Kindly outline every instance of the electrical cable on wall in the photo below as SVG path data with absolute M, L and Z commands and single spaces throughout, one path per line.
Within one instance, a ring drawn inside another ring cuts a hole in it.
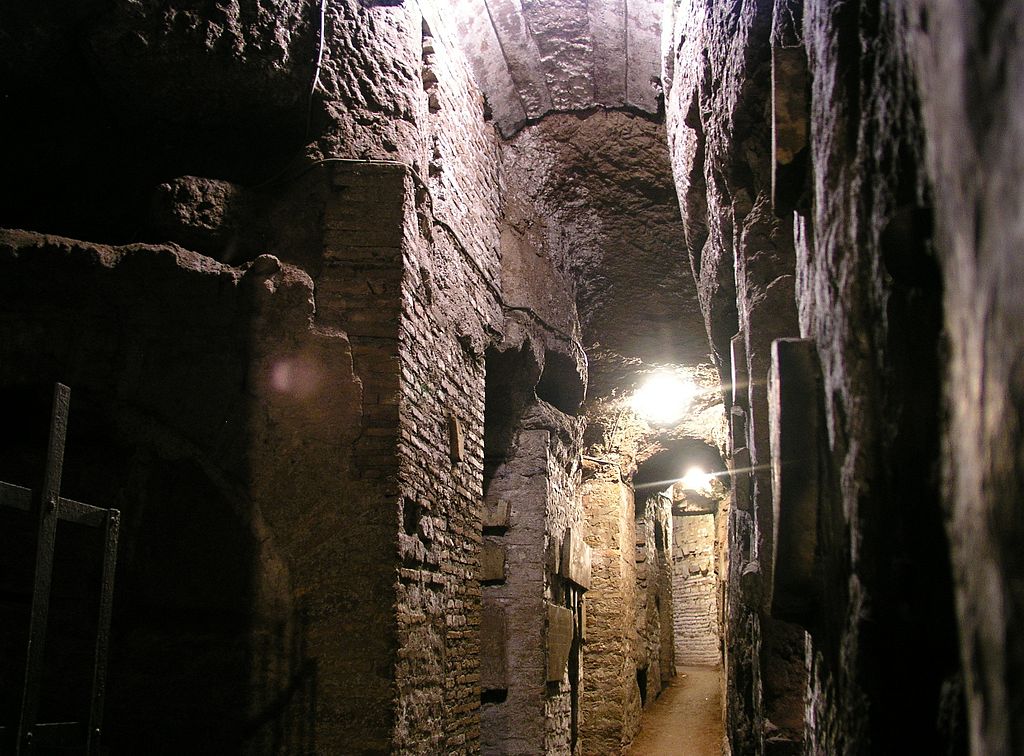
M 313 99 L 317 88 L 321 85 L 320 78 L 325 46 L 325 37 L 326 15 L 327 0 L 320 0 L 319 7 L 319 39 L 317 57 L 315 67 L 314 76 L 309 91 L 307 103 L 307 114 L 305 135 L 308 140 L 311 126 Z

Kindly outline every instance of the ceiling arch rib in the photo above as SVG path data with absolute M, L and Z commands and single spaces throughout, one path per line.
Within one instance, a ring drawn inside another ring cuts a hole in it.
M 465 0 L 453 4 L 464 49 L 490 105 L 497 126 L 507 138 L 516 132 L 529 120 L 535 120 L 552 111 L 585 110 L 597 106 L 612 108 L 628 107 L 655 115 L 659 109 L 660 73 L 661 1 L 657 0 Z

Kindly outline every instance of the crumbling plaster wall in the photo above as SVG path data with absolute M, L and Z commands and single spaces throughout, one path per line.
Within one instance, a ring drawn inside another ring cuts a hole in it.
M 1001 189 L 991 217 L 955 211 L 1000 183 L 998 175 L 986 185 L 964 155 L 963 143 L 979 145 L 978 161 L 1017 136 L 1011 115 L 985 122 L 986 140 L 969 141 L 973 120 L 952 121 L 937 113 L 966 113 L 968 94 L 998 104 L 1010 85 L 987 78 L 971 53 L 940 57 L 936 50 L 981 51 L 1008 65 L 1014 52 L 994 41 L 1009 18 L 939 4 L 788 2 L 699 3 L 670 3 L 666 47 L 667 109 L 675 172 L 704 313 L 725 383 L 735 380 L 730 444 L 734 506 L 729 522 L 729 588 L 726 595 L 727 715 L 733 749 L 743 751 L 849 753 L 877 749 L 963 751 L 958 641 L 965 660 L 989 658 L 973 668 L 972 735 L 976 753 L 1010 747 L 1010 688 L 981 684 L 1013 661 L 1013 634 L 991 636 L 987 658 L 962 634 L 979 629 L 972 606 L 993 606 L 992 589 L 1011 606 L 1013 562 L 992 563 L 982 590 L 977 554 L 1000 554 L 998 542 L 982 536 L 968 548 L 956 534 L 987 532 L 962 520 L 952 526 L 954 564 L 959 554 L 959 628 L 955 625 L 940 478 L 974 482 L 947 495 L 948 512 L 1003 511 L 1002 497 L 1019 489 L 1019 475 L 993 476 L 989 494 L 978 497 L 975 472 L 958 478 L 961 470 L 992 470 L 1000 451 L 1014 448 L 1007 435 L 994 442 L 975 424 L 1011 396 L 1009 371 L 991 398 L 979 391 L 973 404 L 962 400 L 982 364 L 1010 365 L 1020 350 L 1006 332 L 970 330 L 979 301 L 999 320 L 1009 285 L 978 277 L 973 250 L 1017 195 Z M 810 340 L 820 372 L 819 391 L 805 401 L 825 418 L 821 436 L 807 435 L 807 449 L 820 450 L 816 518 L 816 578 L 800 628 L 773 619 L 774 512 L 788 502 L 771 500 L 770 477 L 756 469 L 769 462 L 765 382 L 772 338 L 798 335 Z M 990 248 L 1002 282 L 1017 280 L 998 245 Z M 994 364 L 966 356 L 982 343 L 1001 351 Z M 802 628 L 808 630 L 808 676 L 799 670 Z M 965 438 L 986 439 L 986 451 L 963 444 Z M 940 388 L 945 384 L 950 420 L 944 419 Z M 1004 533 L 1020 525 L 1010 514 Z

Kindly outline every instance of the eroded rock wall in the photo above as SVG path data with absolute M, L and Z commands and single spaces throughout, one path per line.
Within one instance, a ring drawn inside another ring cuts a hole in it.
M 1012 562 L 991 563 L 983 590 L 978 559 L 957 568 L 960 622 L 955 621 L 949 559 L 965 553 L 965 520 L 944 523 L 943 499 L 951 512 L 1004 511 L 1001 501 L 1020 487 L 1014 473 L 993 477 L 987 496 L 953 486 L 944 497 L 941 479 L 981 481 L 959 471 L 990 469 L 999 453 L 972 451 L 961 439 L 986 437 L 977 422 L 1011 401 L 1009 372 L 991 399 L 981 392 L 968 411 L 965 386 L 980 386 L 968 350 L 998 344 L 1006 367 L 1020 350 L 1011 335 L 967 327 L 982 301 L 996 320 L 1005 316 L 999 302 L 1015 277 L 996 243 L 991 258 L 1004 283 L 977 277 L 981 233 L 967 241 L 966 229 L 996 228 L 1000 220 L 951 223 L 957 210 L 938 210 L 936 197 L 955 209 L 1000 180 L 964 179 L 967 157 L 951 149 L 976 127 L 938 117 L 938 112 L 966 113 L 967 90 L 980 85 L 995 103 L 1014 85 L 988 78 L 970 51 L 982 50 L 1007 66 L 1015 54 L 997 41 L 1009 18 L 931 4 L 777 2 L 671 3 L 665 53 L 669 136 L 689 247 L 710 337 L 732 404 L 730 446 L 734 504 L 729 520 L 729 581 L 726 599 L 727 720 L 734 752 L 856 753 L 889 750 L 959 753 L 965 749 L 959 647 L 966 662 L 983 656 L 962 634 L 979 631 L 974 607 L 994 590 L 1005 608 L 1013 602 L 1003 590 L 1018 572 Z M 971 722 L 976 753 L 1010 747 L 1012 692 L 1001 683 L 987 689 L 980 681 L 1013 663 L 1012 632 L 990 646 L 989 664 L 976 664 Z M 792 471 L 770 444 L 796 431 L 811 465 L 815 503 L 798 536 L 785 524 Z M 787 409 L 785 387 L 802 378 L 772 342 L 782 336 L 801 336 L 809 357 L 802 416 Z M 1014 139 L 1014 119 L 1007 108 L 984 126 L 977 159 Z M 798 596 L 789 593 L 796 547 L 814 555 L 813 577 Z M 943 42 L 963 55 L 942 56 L 948 77 L 966 88 L 940 86 L 935 61 Z M 998 560 L 999 541 L 980 537 L 970 551 Z M 1003 191 L 991 216 L 999 220 L 1016 195 Z M 993 448 L 1011 449 L 1005 429 Z M 770 364 L 775 388 L 765 392 Z
M 767 375 L 772 339 L 798 334 L 794 286 L 795 253 L 791 227 L 775 218 L 771 207 L 770 112 L 772 5 L 766 2 L 745 2 L 729 6 L 707 2 L 675 2 L 666 5 L 665 36 L 668 137 L 686 233 L 685 238 L 714 360 L 732 407 L 729 451 L 750 498 L 736 505 L 743 513 L 729 519 L 733 527 L 748 529 L 735 537 L 749 546 L 742 554 L 730 555 L 727 589 L 733 593 L 725 629 L 728 717 L 734 725 L 734 747 L 744 752 L 762 747 L 760 666 L 762 625 L 772 623 L 767 606 L 769 594 L 755 589 L 739 595 L 741 574 L 747 584 L 771 584 L 773 528 L 769 450 Z
M 1024 11 L 1017 4 L 956 3 L 931 1 L 910 3 L 905 31 L 909 37 L 924 134 L 926 164 L 934 198 L 935 248 L 942 266 L 944 323 L 949 352 L 943 375 L 945 401 L 943 469 L 956 590 L 960 644 L 970 722 L 970 745 L 973 753 L 1014 753 L 1024 748 L 1024 686 L 1024 639 L 1018 619 L 1022 612 L 1020 540 L 1024 525 L 1020 503 L 1022 486 L 1021 371 L 1023 346 L 1020 326 L 1022 271 L 1020 244 L 1022 120 L 1018 97 L 1024 83 L 1018 34 Z

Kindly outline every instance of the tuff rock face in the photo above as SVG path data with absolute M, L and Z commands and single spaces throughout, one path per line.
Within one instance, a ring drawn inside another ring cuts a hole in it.
M 999 107 L 1003 90 L 987 72 L 1013 65 L 1015 50 L 1004 41 L 1013 11 L 992 16 L 942 3 L 842 5 L 777 1 L 773 3 L 674 3 L 667 17 L 666 77 L 669 139 L 704 315 L 724 380 L 739 377 L 749 385 L 733 393 L 731 446 L 735 497 L 726 618 L 729 723 L 734 747 L 744 751 L 860 752 L 882 748 L 959 752 L 967 748 L 964 706 L 969 714 L 971 748 L 976 752 L 1008 752 L 1017 746 L 1010 681 L 1019 678 L 1013 636 L 995 615 L 981 622 L 982 603 L 1000 616 L 1014 604 L 1010 562 L 993 572 L 1002 537 L 978 523 L 1000 519 L 999 532 L 1011 538 L 1020 525 L 1004 497 L 1019 489 L 1019 477 L 999 473 L 1015 423 L 987 430 L 982 418 L 998 416 L 1014 402 L 1011 372 L 989 380 L 1018 348 L 1013 338 L 999 341 L 1002 357 L 984 358 L 1007 311 L 991 309 L 1015 286 L 1010 260 L 986 234 L 1016 198 L 1015 190 L 992 194 L 1017 158 L 978 178 L 1017 135 L 1012 109 Z M 785 486 L 794 473 L 772 458 L 769 442 L 808 421 L 780 405 L 787 385 L 804 379 L 779 362 L 772 339 L 801 336 L 809 345 L 810 404 L 823 420 L 820 432 L 802 431 L 817 463 L 815 516 L 793 537 L 783 524 L 788 501 L 773 500 L 764 464 Z M 809 540 L 817 567 L 814 604 L 798 618 L 781 611 L 793 545 Z M 806 631 L 806 671 L 799 647 Z M 770 365 L 776 394 L 766 385 Z

